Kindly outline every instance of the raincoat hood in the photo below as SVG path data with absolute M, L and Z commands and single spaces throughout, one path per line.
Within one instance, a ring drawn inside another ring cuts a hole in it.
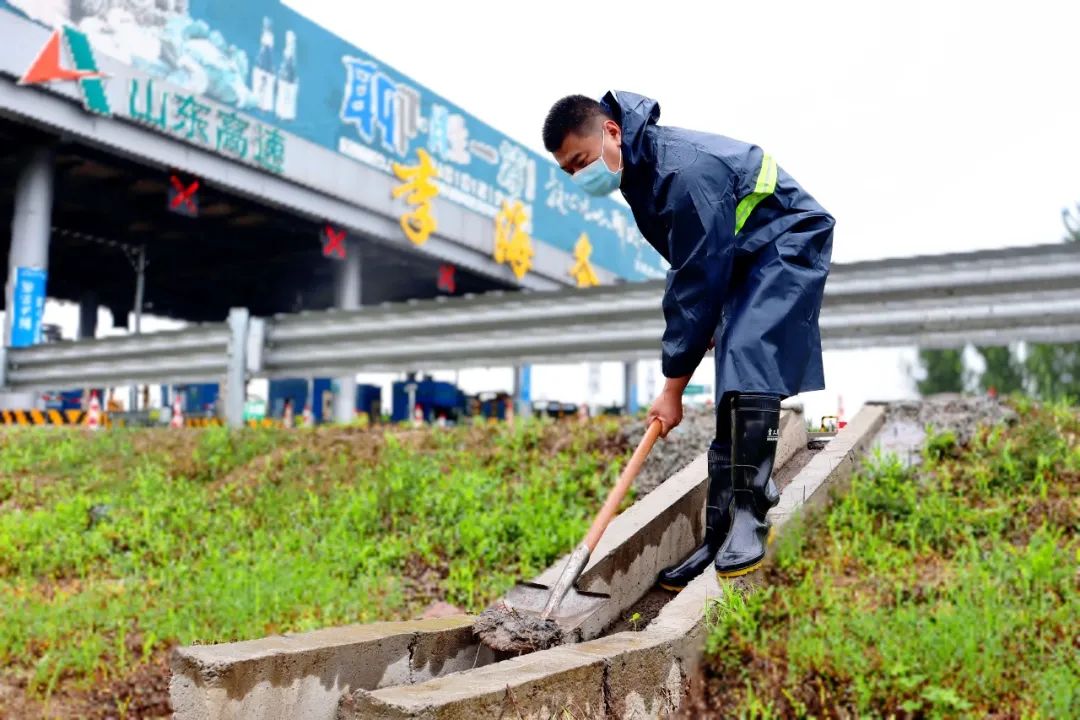
M 657 125 L 660 115 L 660 107 L 657 101 L 641 95 L 619 91 L 608 91 L 601 100 L 601 103 L 619 125 L 623 136 L 622 141 L 623 165 L 629 169 L 652 163 L 656 156 L 655 142 L 647 132 L 648 127 Z

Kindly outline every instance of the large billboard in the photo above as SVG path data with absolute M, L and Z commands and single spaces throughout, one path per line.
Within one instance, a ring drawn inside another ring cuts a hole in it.
M 576 188 L 551 160 L 524 147 L 418 83 L 343 40 L 277 0 L 0 0 L 0 7 L 11 9 L 52 28 L 73 27 L 88 38 L 95 53 L 105 54 L 150 78 L 157 78 L 191 93 L 167 106 L 151 86 L 132 83 L 128 115 L 239 160 L 253 162 L 288 177 L 288 136 L 293 135 L 390 174 L 394 163 L 415 164 L 424 152 L 435 165 L 440 196 L 485 216 L 495 218 L 506 199 L 523 203 L 534 239 L 572 254 L 583 233 L 587 234 L 592 263 L 630 280 L 663 277 L 667 265 L 641 236 L 628 209 L 614 200 L 591 198 Z M 200 106 L 197 97 L 237 110 L 235 115 Z

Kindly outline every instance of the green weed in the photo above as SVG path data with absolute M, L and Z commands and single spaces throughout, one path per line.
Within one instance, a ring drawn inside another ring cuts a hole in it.
M 27 682 L 31 692 L 48 695 L 63 683 L 85 688 L 97 679 L 122 678 L 170 645 L 229 641 L 345 623 L 414 617 L 430 602 L 439 598 L 477 612 L 521 577 L 535 574 L 577 543 L 627 454 L 613 424 L 566 427 L 540 421 L 449 430 L 418 440 L 409 433 L 376 435 L 352 429 L 295 433 L 273 430 L 230 431 L 220 428 L 174 433 L 116 429 L 95 434 L 25 430 L 0 436 L 0 664 Z
M 716 706 L 737 709 L 738 716 L 981 717 L 994 713 L 1047 718 L 1080 716 L 1080 667 L 1075 646 L 1080 620 L 1077 562 L 1080 558 L 1078 482 L 1080 478 L 1080 415 L 1060 405 L 1022 408 L 1023 421 L 1013 428 L 990 428 L 961 449 L 950 435 L 930 437 L 920 470 L 907 470 L 894 458 L 878 457 L 861 470 L 829 511 L 784 529 L 765 586 L 745 594 L 729 588 L 709 614 L 708 662 Z

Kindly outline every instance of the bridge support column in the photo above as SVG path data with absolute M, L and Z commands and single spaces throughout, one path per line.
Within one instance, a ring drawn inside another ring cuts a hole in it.
M 53 169 L 54 153 L 50 147 L 39 147 L 32 150 L 27 156 L 16 180 L 7 277 L 5 287 L 5 316 L 2 341 L 5 347 L 31 345 L 40 341 L 47 280 L 49 243 L 51 232 L 54 185 Z M 36 392 L 35 393 L 0 394 L 0 407 L 29 409 L 35 407 Z
M 355 310 L 361 306 L 361 296 L 362 246 L 358 240 L 349 237 L 345 242 L 346 257 L 337 264 L 336 288 L 336 308 L 344 310 Z M 357 384 L 355 373 L 350 374 L 336 378 L 337 392 L 334 398 L 334 423 L 350 423 L 355 414 Z

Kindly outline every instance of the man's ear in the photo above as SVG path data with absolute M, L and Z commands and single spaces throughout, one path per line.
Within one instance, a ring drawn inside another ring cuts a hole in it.
M 613 119 L 606 119 L 603 124 L 604 132 L 610 137 L 617 141 L 621 141 L 621 127 Z

